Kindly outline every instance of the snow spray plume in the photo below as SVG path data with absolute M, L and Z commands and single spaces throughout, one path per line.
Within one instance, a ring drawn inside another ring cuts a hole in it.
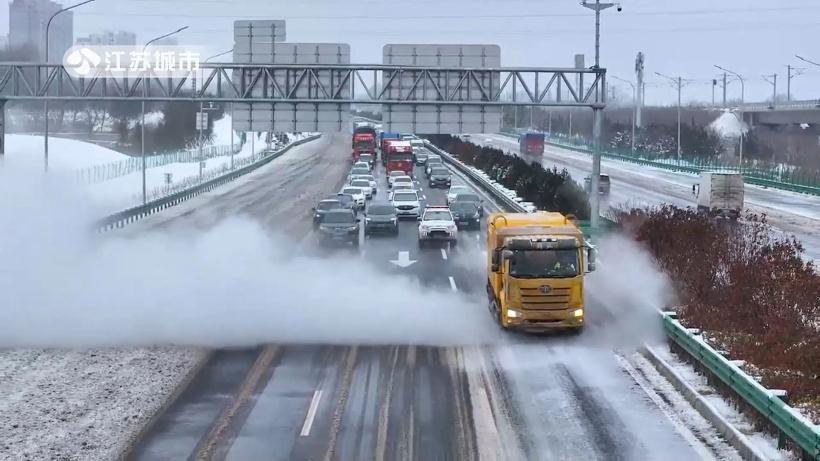
M 585 290 L 587 294 L 587 303 L 588 329 L 592 334 L 584 334 L 582 342 L 606 345 L 621 349 L 633 349 L 641 347 L 645 343 L 658 343 L 664 341 L 664 336 L 658 310 L 674 302 L 673 289 L 667 277 L 656 267 L 649 254 L 626 236 L 614 234 L 601 239 L 598 246 L 600 261 L 596 271 L 589 276 Z
M 386 275 L 359 258 L 313 258 L 295 255 L 296 244 L 283 238 L 270 238 L 255 221 L 232 217 L 207 231 L 141 233 L 129 238 L 95 236 L 87 231 L 91 215 L 82 211 L 81 199 L 40 179 L 8 174 L 0 183 L 0 281 L 0 347 L 108 347 L 170 344 L 215 347 L 245 346 L 266 343 L 393 344 L 454 345 L 494 342 L 499 336 L 482 306 L 455 293 L 424 288 L 405 277 Z

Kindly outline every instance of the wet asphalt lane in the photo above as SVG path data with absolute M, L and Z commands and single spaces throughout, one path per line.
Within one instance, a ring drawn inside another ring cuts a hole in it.
M 591 460 L 632 459 L 665 461 L 701 458 L 639 387 L 620 369 L 612 351 L 583 344 L 583 337 L 572 340 L 514 335 L 503 345 L 480 348 L 443 348 L 400 345 L 379 347 L 312 345 L 267 346 L 256 350 L 217 352 L 181 398 L 167 411 L 129 459 L 158 461 L 187 459 L 351 461 L 521 459 L 544 460 Z M 334 253 L 362 260 L 382 272 L 420 282 L 419 290 L 435 287 L 452 290 L 476 299 L 482 311 L 485 274 L 484 231 L 459 231 L 459 245 L 418 249 L 416 220 L 401 221 L 399 236 L 361 236 L 360 248 L 338 249 Z M 320 146 L 323 155 L 311 157 L 314 167 L 294 170 L 307 177 L 281 179 L 270 184 L 248 185 L 284 196 L 301 192 L 277 190 L 274 184 L 287 183 L 308 188 L 322 187 L 314 202 L 338 190 L 346 173 L 347 141 L 344 135 Z M 423 198 L 422 205 L 445 205 L 446 190 L 430 189 L 419 168 L 417 186 Z M 254 212 L 274 226 L 276 211 L 261 196 L 247 202 L 261 204 Z M 302 242 L 300 252 L 323 255 L 309 234 Z M 375 200 L 386 200 L 387 190 L 383 171 L 378 167 L 375 174 L 381 182 Z M 293 235 L 305 235 L 310 225 L 307 213 L 299 226 L 291 225 Z M 397 259 L 401 251 L 408 251 L 412 265 L 402 268 L 390 262 Z M 309 209 L 313 204 L 298 201 L 287 206 L 293 210 Z M 254 195 L 246 189 L 245 201 Z M 454 184 L 464 181 L 454 175 Z M 322 165 L 331 161 L 330 171 Z

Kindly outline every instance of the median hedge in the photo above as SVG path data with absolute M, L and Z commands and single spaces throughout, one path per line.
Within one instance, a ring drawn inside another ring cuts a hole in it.
M 560 212 L 564 214 L 573 214 L 580 220 L 589 220 L 590 216 L 589 198 L 583 187 L 574 181 L 566 169 L 560 171 L 556 168 L 546 169 L 539 163 L 531 163 L 519 157 L 507 154 L 496 148 L 478 146 L 451 135 L 427 135 L 427 139 L 440 148 L 451 153 L 463 162 L 483 171 L 499 183 L 512 190 L 525 200 L 533 203 L 538 209 Z
M 791 404 L 802 405 L 808 415 L 816 421 L 820 420 L 820 323 L 820 277 L 811 263 L 802 259 L 803 248 L 799 240 L 779 236 L 773 233 L 764 216 L 747 215 L 741 225 L 733 225 L 709 218 L 694 210 L 664 205 L 657 207 L 617 211 L 613 216 L 633 238 L 645 246 L 654 258 L 659 268 L 667 274 L 676 288 L 682 305 L 676 310 L 682 323 L 688 327 L 700 328 L 717 349 L 728 351 L 730 358 L 747 362 L 746 371 L 760 378 L 767 388 L 787 390 Z

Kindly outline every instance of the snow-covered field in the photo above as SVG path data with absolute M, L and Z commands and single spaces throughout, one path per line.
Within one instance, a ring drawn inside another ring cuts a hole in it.
M 124 435 L 135 433 L 202 360 L 206 352 L 191 348 L 155 347 L 127 349 L 69 350 L 0 349 L 0 460 L 89 460 L 113 459 L 122 447 Z M 65 225 L 59 216 L 36 216 L 19 196 L 36 196 L 43 191 L 35 190 L 31 194 L 7 180 L 0 183 L 5 201 L 0 200 L 0 229 L 7 241 L 14 241 L 19 246 L 35 247 L 24 239 L 44 239 L 52 244 L 64 237 Z M 78 141 L 52 138 L 50 142 L 50 176 L 71 179 L 77 169 L 120 161 L 126 156 L 111 150 Z M 78 190 L 83 199 L 91 199 L 95 211 L 113 212 L 134 204 L 141 188 L 141 175 L 136 173 Z M 43 137 L 10 134 L 7 138 L 7 153 L 0 165 L 0 173 L 8 178 L 43 169 Z M 147 170 L 148 188 L 154 192 L 165 184 L 164 173 L 171 172 L 175 185 L 199 176 L 199 166 L 195 163 L 167 165 Z M 259 138 L 251 150 L 250 133 L 247 144 L 235 157 L 236 162 L 251 160 L 253 155 L 269 147 Z M 230 157 L 207 160 L 206 171 L 213 172 L 230 165 Z M 230 119 L 216 132 L 214 142 L 230 143 Z M 16 266 L 7 252 L 0 249 L 0 259 L 5 259 L 8 267 Z M 47 271 L 72 270 L 67 266 L 42 268 Z M 308 135 L 288 135 L 291 141 Z M 0 299 L 5 291 L 0 282 Z M 276 169 L 278 159 L 269 165 Z

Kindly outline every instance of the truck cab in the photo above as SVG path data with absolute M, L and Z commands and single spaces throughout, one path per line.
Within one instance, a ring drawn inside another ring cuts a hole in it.
M 584 277 L 595 269 L 596 250 L 586 240 L 584 235 L 577 225 L 574 216 L 550 212 L 530 213 L 493 213 L 488 217 L 487 238 L 487 263 L 488 271 L 487 290 L 490 312 L 503 328 L 533 331 L 548 331 L 565 330 L 578 333 L 583 329 L 585 320 Z

